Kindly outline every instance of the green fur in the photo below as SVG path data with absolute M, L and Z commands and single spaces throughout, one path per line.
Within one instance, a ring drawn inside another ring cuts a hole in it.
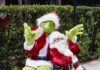
M 27 67 L 25 67 L 21 70 L 37 70 L 35 68 L 26 66 Z
M 27 23 L 24 23 L 24 33 L 25 41 L 27 45 L 32 45 L 34 43 L 34 39 L 36 35 L 36 31 L 32 31 L 30 26 L 27 25 Z
M 46 65 L 42 65 L 36 68 L 30 67 L 27 66 L 22 69 L 23 70 L 53 70 L 52 67 Z
M 70 41 L 71 40 L 72 40 L 74 36 L 76 36 L 82 34 L 83 34 L 83 29 L 84 31 L 83 24 L 79 24 L 77 25 L 69 30 L 70 31 L 66 31 L 66 35 Z
M 50 66 L 44 65 L 42 65 L 38 67 L 37 70 L 53 70 Z
M 55 30 L 55 24 L 51 21 L 45 21 L 47 22 L 42 22 L 40 25 L 40 27 L 42 27 L 46 33 L 48 35 Z

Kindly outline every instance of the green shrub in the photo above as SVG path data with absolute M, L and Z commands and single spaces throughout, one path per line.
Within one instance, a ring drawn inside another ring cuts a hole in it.
M 89 47 L 94 49 L 96 46 L 94 44 L 98 45 L 97 46 L 96 51 L 93 52 L 97 52 L 100 57 L 99 52 L 100 48 L 99 46 L 100 42 L 100 38 L 97 37 L 99 37 L 98 34 L 100 34 L 99 30 L 100 14 L 100 7 L 93 7 L 81 6 L 77 6 L 76 11 L 76 23 L 72 22 L 74 21 L 74 16 L 73 12 L 74 12 L 73 6 L 67 6 L 49 5 L 24 5 L 20 6 L 14 5 L 15 6 L 9 5 L 11 6 L 0 6 L 0 12 L 2 12 L 6 14 L 7 15 L 8 25 L 7 23 L 7 28 L 4 29 L 0 28 L 0 64 L 4 66 L 5 70 L 12 70 L 7 68 L 10 66 L 11 67 L 17 64 L 17 63 L 22 64 L 24 64 L 24 61 L 27 56 L 26 55 L 23 51 L 23 44 L 24 40 L 23 35 L 23 24 L 24 22 L 28 22 L 29 25 L 35 25 L 36 21 L 36 17 L 37 18 L 48 12 L 55 11 L 57 11 L 56 12 L 60 18 L 60 20 L 61 26 L 59 30 L 62 32 L 66 31 L 64 30 L 68 30 L 72 27 L 78 24 L 84 24 L 84 28 L 85 30 L 83 35 L 81 36 L 79 36 L 79 40 L 78 44 L 80 45 L 81 51 L 78 57 L 80 58 L 82 62 L 87 61 L 88 56 L 89 54 L 88 49 Z M 91 44 L 94 45 L 94 46 L 89 45 Z

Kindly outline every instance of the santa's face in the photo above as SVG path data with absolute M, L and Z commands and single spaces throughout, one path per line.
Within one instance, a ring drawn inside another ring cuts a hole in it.
M 51 46 L 58 48 L 65 48 L 65 46 L 67 50 L 68 46 L 66 39 L 62 38 L 54 38 L 54 41 L 52 45 Z

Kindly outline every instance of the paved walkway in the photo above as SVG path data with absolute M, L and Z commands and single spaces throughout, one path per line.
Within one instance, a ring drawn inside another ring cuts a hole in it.
M 86 69 L 87 70 L 100 70 L 100 57 L 99 59 L 85 63 L 83 65 Z

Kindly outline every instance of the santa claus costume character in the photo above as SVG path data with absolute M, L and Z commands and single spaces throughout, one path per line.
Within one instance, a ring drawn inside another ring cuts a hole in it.
M 50 57 L 50 49 L 49 44 L 50 46 L 49 39 L 49 35 L 54 31 L 59 28 L 59 19 L 57 15 L 58 14 L 53 13 L 50 13 L 46 14 L 41 17 L 37 19 L 37 27 L 32 27 L 31 29 L 31 27 L 26 24 L 28 23 L 24 23 L 24 38 L 25 36 L 24 48 L 27 54 L 28 53 L 30 56 L 26 59 L 26 63 L 24 68 L 22 69 L 25 70 L 53 70 L 53 66 L 51 60 L 49 59 Z M 73 50 L 77 49 L 76 47 L 75 49 L 76 45 L 74 48 L 71 49 Z M 79 53 L 79 50 L 78 51 Z M 62 54 L 61 55 L 62 57 Z
M 73 46 L 71 45 L 69 45 L 69 43 L 67 37 L 63 34 L 57 31 L 55 31 L 51 33 L 50 36 L 50 47 L 51 51 L 50 49 L 51 55 L 51 61 L 55 64 L 59 65 L 63 67 L 64 70 L 65 67 L 69 67 L 67 66 L 73 64 L 74 68 L 74 70 L 83 70 L 82 66 L 81 66 L 77 57 L 76 58 L 76 54 L 75 56 L 71 50 L 70 51 L 70 46 Z M 72 41 L 74 44 L 75 46 L 76 44 L 75 43 L 77 42 L 77 37 L 75 37 L 77 36 L 73 37 Z M 63 56 L 59 56 L 62 54 L 63 54 Z M 56 50 L 56 52 L 54 51 L 52 50 Z

